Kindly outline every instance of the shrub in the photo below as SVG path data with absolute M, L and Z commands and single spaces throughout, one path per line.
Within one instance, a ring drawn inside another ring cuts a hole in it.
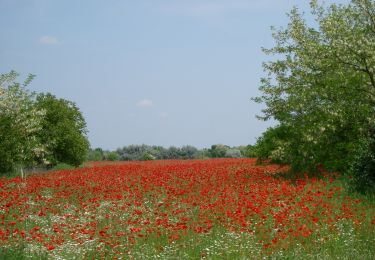
M 268 128 L 266 132 L 264 132 L 262 136 L 258 139 L 254 148 L 255 154 L 259 161 L 270 159 L 274 162 L 282 163 L 286 161 L 285 155 L 285 151 L 288 143 L 287 143 L 289 131 L 288 126 L 280 125 L 272 128 Z
M 147 152 L 145 152 L 142 157 L 142 160 L 148 161 L 151 160 L 155 160 L 156 159 L 155 156 L 154 156 L 151 154 Z
M 241 148 L 241 153 L 243 157 L 249 158 L 253 158 L 257 156 L 256 154 L 255 147 L 256 146 L 248 145 L 247 146 L 242 149 Z
M 374 193 L 375 191 L 375 138 L 368 138 L 370 139 L 361 140 L 357 147 L 356 152 L 354 156 L 354 159 L 350 168 L 349 173 L 352 177 L 351 182 L 351 188 L 361 193 L 365 193 L 369 192 Z
M 118 161 L 120 158 L 118 154 L 119 153 L 113 152 L 107 152 L 105 155 L 105 159 L 109 161 Z
M 97 148 L 93 150 L 91 149 L 89 150 L 87 158 L 88 161 L 102 161 L 104 158 L 103 150 L 101 148 Z
M 212 158 L 224 158 L 227 150 L 231 148 L 230 147 L 222 144 L 215 144 L 217 145 L 212 145 L 210 149 L 208 150 L 209 152 L 209 156 Z
M 230 149 L 225 152 L 225 157 L 228 158 L 240 158 L 242 157 L 241 152 L 240 150 L 236 149 Z

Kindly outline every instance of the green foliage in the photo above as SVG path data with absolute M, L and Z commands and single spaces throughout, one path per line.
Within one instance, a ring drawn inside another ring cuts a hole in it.
M 371 193 L 375 193 L 375 137 L 373 133 L 371 138 L 361 140 L 357 146 L 355 154 L 354 159 L 348 173 L 350 174 L 351 178 L 351 187 L 355 190 L 359 192 L 364 193 L 370 192 Z
M 77 166 L 82 163 L 86 156 L 88 146 L 88 142 L 86 136 L 86 124 L 83 117 L 74 103 L 62 99 L 58 99 L 50 94 L 40 94 L 30 93 L 26 88 L 35 76 L 29 75 L 23 84 L 16 82 L 18 75 L 15 71 L 9 73 L 0 75 L 0 173 L 6 173 L 18 171 L 23 172 L 23 168 L 31 168 L 37 165 L 55 165 L 60 162 L 66 163 Z
M 36 259 L 41 260 L 45 260 L 49 259 L 48 256 L 47 252 L 36 252 L 29 249 L 26 242 L 23 244 L 19 245 L 15 245 L 11 247 L 8 246 L 0 247 L 0 259 L 24 260 Z
M 225 153 L 225 157 L 228 158 L 241 158 L 242 156 L 241 151 L 239 149 L 235 149 L 231 148 L 232 149 L 228 149 Z
M 88 161 L 100 161 L 104 160 L 104 153 L 102 149 L 101 148 L 97 148 L 93 150 L 91 149 L 89 150 L 87 158 Z
M 186 145 L 181 147 L 176 147 L 172 146 L 168 148 L 166 148 L 159 146 L 153 146 L 142 144 L 144 145 L 130 145 L 119 149 L 115 152 L 119 160 L 144 160 L 145 154 L 153 156 L 155 160 L 160 160 L 177 159 L 181 160 L 192 159 L 223 158 L 239 158 L 248 156 L 249 157 L 255 157 L 254 153 L 254 149 L 251 145 L 247 146 L 230 147 L 222 144 L 212 145 L 210 149 L 198 149 L 195 147 L 190 145 Z M 99 148 L 94 150 L 91 150 L 89 158 L 93 158 L 94 154 L 98 152 Z M 106 159 L 106 155 L 110 152 L 104 152 L 104 159 Z
M 210 149 L 208 151 L 210 159 L 211 158 L 224 158 L 225 156 L 225 154 L 230 147 L 222 144 L 215 144 L 217 145 L 212 145 Z
M 186 146 L 182 146 L 179 150 L 181 160 L 182 159 L 194 159 L 199 157 L 199 152 L 197 148 L 189 145 L 184 145 Z
M 62 99 L 58 99 L 53 95 L 49 93 L 45 94 L 38 94 L 37 99 L 37 109 L 47 111 L 42 122 L 42 129 L 39 133 L 38 137 L 45 146 L 47 154 L 46 158 L 51 165 L 55 165 L 58 163 L 66 163 L 71 165 L 78 166 L 86 159 L 88 151 L 89 145 L 86 135 L 87 132 L 85 120 L 75 103 Z
M 242 148 L 240 149 L 242 157 L 248 158 L 252 158 L 257 157 L 257 155 L 255 150 L 255 146 L 252 145 L 248 145 L 244 147 L 240 147 Z
M 106 160 L 111 161 L 118 161 L 120 158 L 118 154 L 119 153 L 113 152 L 109 152 L 105 153 L 105 156 L 104 156 Z
M 289 128 L 284 125 L 280 125 L 275 127 L 267 129 L 257 141 L 253 150 L 254 150 L 255 154 L 259 161 L 270 159 L 274 162 L 281 163 L 287 161 L 286 155 L 286 151 L 285 151 L 288 147 L 288 140 L 290 137 L 290 132 Z
M 142 160 L 147 161 L 151 160 L 155 160 L 156 159 L 155 156 L 154 156 L 151 154 L 147 152 L 145 152 L 142 157 Z
M 288 139 L 280 139 L 281 144 L 265 141 L 261 142 L 259 153 L 261 157 L 270 156 L 275 145 L 281 149 L 283 155 L 279 159 L 286 160 L 296 170 L 303 170 L 314 171 L 318 165 L 322 164 L 331 170 L 345 170 L 353 159 L 354 149 L 358 140 L 367 136 L 367 127 L 375 122 L 374 108 L 375 104 L 375 2 L 368 0 L 354 0 L 348 5 L 338 5 L 334 4 L 326 8 L 318 5 L 317 1 L 311 1 L 312 13 L 317 23 L 318 27 L 309 27 L 296 7 L 289 14 L 290 22 L 285 29 L 275 30 L 273 36 L 277 45 L 273 48 L 264 50 L 266 54 L 275 55 L 282 58 L 264 64 L 264 68 L 268 76 L 262 79 L 262 84 L 260 88 L 262 96 L 254 99 L 267 105 L 261 118 L 265 120 L 273 118 L 289 129 Z
M 71 165 L 64 163 L 58 163 L 58 164 L 52 167 L 51 169 L 52 171 L 57 170 L 67 170 L 74 169 L 75 167 Z
M 18 74 L 12 70 L 12 72 L 0 75 L 0 173 L 12 172 L 27 166 L 32 166 L 35 162 L 43 159 L 44 152 L 44 148 L 41 142 L 36 137 L 36 133 L 40 132 L 42 118 L 44 115 L 44 110 L 40 110 L 36 108 L 35 103 L 34 94 L 29 92 L 25 88 L 31 81 L 34 76 L 30 75 L 22 85 L 16 81 Z

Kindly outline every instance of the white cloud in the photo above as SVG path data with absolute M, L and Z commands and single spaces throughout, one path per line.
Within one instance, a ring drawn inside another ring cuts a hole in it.
M 166 118 L 170 115 L 169 114 L 165 112 L 161 112 L 159 115 L 160 118 Z
M 39 39 L 39 41 L 40 43 L 46 45 L 57 45 L 62 43 L 58 40 L 59 39 L 53 36 L 44 36 Z
M 153 101 L 148 99 L 145 99 L 138 101 L 136 104 L 137 107 L 148 108 L 153 106 Z

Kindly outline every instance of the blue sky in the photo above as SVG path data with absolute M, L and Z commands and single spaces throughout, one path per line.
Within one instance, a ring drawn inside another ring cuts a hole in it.
M 16 70 L 23 78 L 29 73 L 38 75 L 30 86 L 32 91 L 53 93 L 58 97 L 76 102 L 87 122 L 89 139 L 92 146 L 113 149 L 131 144 L 169 145 L 180 146 L 188 144 L 201 148 L 220 143 L 232 146 L 253 144 L 263 131 L 274 123 L 258 121 L 254 116 L 260 113 L 261 106 L 252 102 L 249 98 L 257 96 L 260 79 L 263 75 L 262 62 L 271 59 L 261 52 L 261 47 L 273 47 L 270 26 L 285 26 L 288 21 L 286 14 L 295 4 L 308 13 L 308 1 L 284 0 L 141 0 L 132 1 L 108 0 L 81 0 L 0 0 L 0 73 Z M 336 3 L 348 3 L 337 0 Z

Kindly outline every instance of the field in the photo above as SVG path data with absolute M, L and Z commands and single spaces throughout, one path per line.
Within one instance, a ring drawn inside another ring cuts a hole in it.
M 342 177 L 330 173 L 321 179 L 313 178 L 290 179 L 277 173 L 286 169 L 276 165 L 256 165 L 254 159 L 214 159 L 208 160 L 133 162 L 106 164 L 93 164 L 84 168 L 57 171 L 31 176 L 27 178 L 0 179 L 0 259 L 11 258 L 103 259 L 107 258 L 136 259 L 154 258 L 167 259 L 256 259 L 264 257 L 283 258 L 308 258 L 375 259 L 375 209 L 373 201 L 358 197 L 349 197 L 343 188 Z

